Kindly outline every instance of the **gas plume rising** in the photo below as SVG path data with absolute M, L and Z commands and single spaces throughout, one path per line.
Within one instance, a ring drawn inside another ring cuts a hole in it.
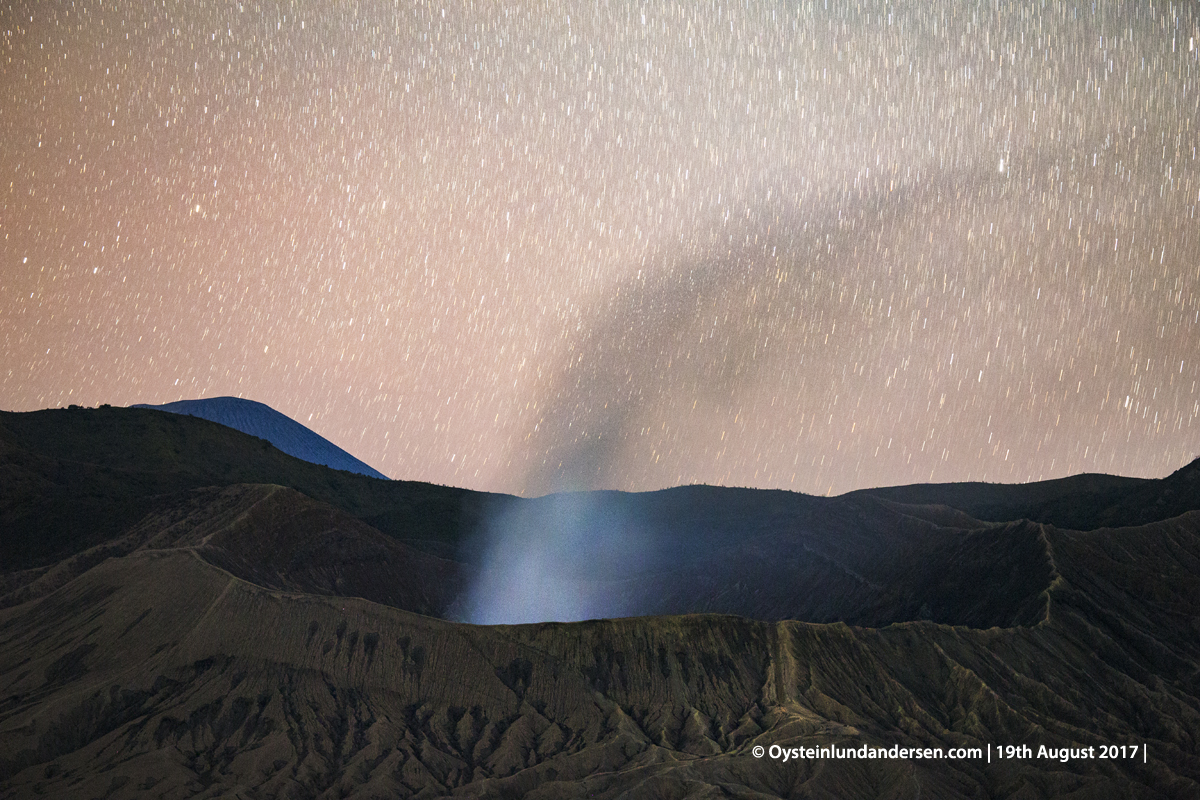
M 510 499 L 490 513 L 475 545 L 482 557 L 480 573 L 463 601 L 463 617 L 474 624 L 513 624 L 549 621 L 570 621 L 639 615 L 624 587 L 654 568 L 660 556 L 653 537 L 637 523 L 614 492 L 559 493 L 532 500 Z

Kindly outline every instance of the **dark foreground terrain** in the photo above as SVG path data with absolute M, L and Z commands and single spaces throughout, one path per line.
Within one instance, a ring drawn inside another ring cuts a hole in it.
M 487 627 L 461 624 L 464 591 L 484 568 L 477 533 L 499 514 L 550 527 L 565 499 L 520 500 L 339 472 L 288 457 L 265 442 L 204 420 L 147 410 L 101 408 L 0 415 L 0 797 L 731 797 L 1200 798 L 1200 461 L 1160 481 L 1086 476 L 1023 486 L 971 484 L 900 487 L 828 499 L 778 492 L 689 487 L 639 495 L 589 495 L 591 557 L 607 565 L 595 594 L 657 616 L 586 622 Z M 983 749 L 983 759 L 756 759 L 753 747 L 865 746 Z M 1040 748 L 1138 745 L 1135 758 L 1037 759 Z M 647 542 L 641 558 L 626 565 L 602 549 L 606 533 Z M 1003 745 L 1029 745 L 1034 757 L 1004 761 L 995 750 Z

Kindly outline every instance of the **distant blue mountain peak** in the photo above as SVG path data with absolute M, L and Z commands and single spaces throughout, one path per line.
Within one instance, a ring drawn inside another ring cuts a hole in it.
M 389 479 L 385 475 L 369 466 L 298 422 L 262 403 L 242 398 L 226 396 L 173 402 L 160 405 L 138 404 L 131 407 L 157 410 L 205 419 L 266 440 L 282 452 L 312 463 L 382 479 Z

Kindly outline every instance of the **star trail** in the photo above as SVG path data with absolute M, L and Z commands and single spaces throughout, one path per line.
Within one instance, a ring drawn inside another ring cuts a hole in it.
M 583 487 L 646 490 L 694 482 L 823 493 L 922 481 L 1028 481 L 1088 472 L 1160 477 L 1200 456 L 1200 135 L 1200 9 L 1181 2 L 989 2 L 478 3 L 168 2 L 8 3 L 0 6 L 0 405 L 9 410 L 237 395 L 269 404 L 393 477 L 529 495 Z

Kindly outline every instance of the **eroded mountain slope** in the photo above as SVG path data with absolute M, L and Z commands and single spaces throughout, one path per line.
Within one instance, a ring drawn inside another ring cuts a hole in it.
M 1177 625 L 1200 616 L 1193 584 L 1199 520 L 1191 514 L 1148 532 L 1129 528 L 1079 535 L 1047 530 L 1059 574 L 1048 591 L 1049 614 L 1033 627 L 977 629 L 914 621 L 878 629 L 701 615 L 507 627 L 478 627 L 440 621 L 359 599 L 282 592 L 253 585 L 205 561 L 195 547 L 141 550 L 102 562 L 45 597 L 0 612 L 0 775 L 6 795 L 214 796 L 239 790 L 277 797 L 438 795 L 576 797 L 664 794 L 672 796 L 913 796 L 916 789 L 941 797 L 1194 796 L 1200 784 L 1197 640 Z M 784 764 L 750 755 L 752 745 L 832 744 L 967 747 L 1012 743 L 1078 747 L 1147 742 L 1147 762 L 803 761 Z

